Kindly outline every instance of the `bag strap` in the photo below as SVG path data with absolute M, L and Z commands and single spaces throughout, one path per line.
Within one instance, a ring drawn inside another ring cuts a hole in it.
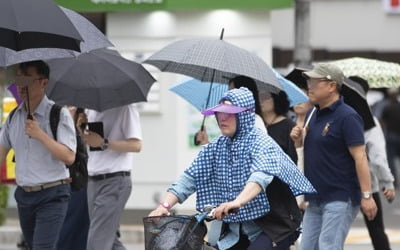
M 51 107 L 50 116 L 50 125 L 53 136 L 56 141 L 57 139 L 57 130 L 60 119 L 60 115 L 62 107 L 63 106 L 57 105 L 59 104 L 55 104 Z
M 8 119 L 9 124 L 10 123 L 14 114 L 15 114 L 15 112 L 19 106 L 16 107 L 10 112 L 8 116 L 9 118 Z
M 57 105 L 59 104 L 55 104 L 51 107 L 50 116 L 50 125 L 53 136 L 56 141 L 57 139 L 57 129 L 60 119 L 60 115 L 62 107 L 63 106 Z M 14 114 L 18 107 L 17 105 L 9 114 L 8 117 L 8 122 L 10 123 Z

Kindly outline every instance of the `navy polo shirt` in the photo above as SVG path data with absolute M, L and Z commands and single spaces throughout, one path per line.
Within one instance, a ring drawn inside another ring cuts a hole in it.
M 310 121 L 304 143 L 304 170 L 306 176 L 318 192 L 318 194 L 306 195 L 306 200 L 314 200 L 326 202 L 333 201 L 348 201 L 349 197 L 355 205 L 360 204 L 360 188 L 354 161 L 348 149 L 351 146 L 364 145 L 364 127 L 362 119 L 351 107 L 344 103 L 342 97 L 340 99 L 328 107 L 321 110 L 317 108 Z

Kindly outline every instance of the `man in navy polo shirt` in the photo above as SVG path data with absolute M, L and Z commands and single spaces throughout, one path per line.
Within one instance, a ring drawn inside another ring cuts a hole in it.
M 351 225 L 360 207 L 369 220 L 374 218 L 377 210 L 376 205 L 372 197 L 370 178 L 367 159 L 365 151 L 363 124 L 362 118 L 349 106 L 345 104 L 340 96 L 340 89 L 344 80 L 343 72 L 334 65 L 326 63 L 315 64 L 314 70 L 302 73 L 307 79 L 309 100 L 317 107 L 315 111 L 308 114 L 312 116 L 306 129 L 297 126 L 291 131 L 291 136 L 297 146 L 301 146 L 303 142 L 303 133 L 307 133 L 304 140 L 304 158 L 305 174 L 319 193 L 305 196 L 309 204 L 305 214 L 303 224 L 304 229 L 301 244 L 301 250 L 313 250 L 321 249 L 325 250 L 338 249 L 343 249 L 345 239 Z

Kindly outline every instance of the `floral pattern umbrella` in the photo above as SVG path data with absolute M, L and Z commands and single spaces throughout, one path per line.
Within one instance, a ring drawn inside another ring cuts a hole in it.
M 371 88 L 385 88 L 400 87 L 400 64 L 358 57 L 357 57 L 333 61 L 331 62 L 341 68 L 346 77 L 356 75 L 361 77 L 367 80 Z

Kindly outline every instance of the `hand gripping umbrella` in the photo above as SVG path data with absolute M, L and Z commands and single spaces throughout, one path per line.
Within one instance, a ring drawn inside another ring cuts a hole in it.
M 349 105 L 354 109 L 360 114 L 364 121 L 364 130 L 367 130 L 375 126 L 375 123 L 370 108 L 366 99 L 366 94 L 362 87 L 357 83 L 346 77 L 342 85 L 341 94 L 343 97 L 345 103 Z M 302 72 L 310 70 L 312 68 L 294 68 L 286 77 L 300 87 L 300 88 L 307 89 L 307 84 L 306 79 L 302 76 Z

